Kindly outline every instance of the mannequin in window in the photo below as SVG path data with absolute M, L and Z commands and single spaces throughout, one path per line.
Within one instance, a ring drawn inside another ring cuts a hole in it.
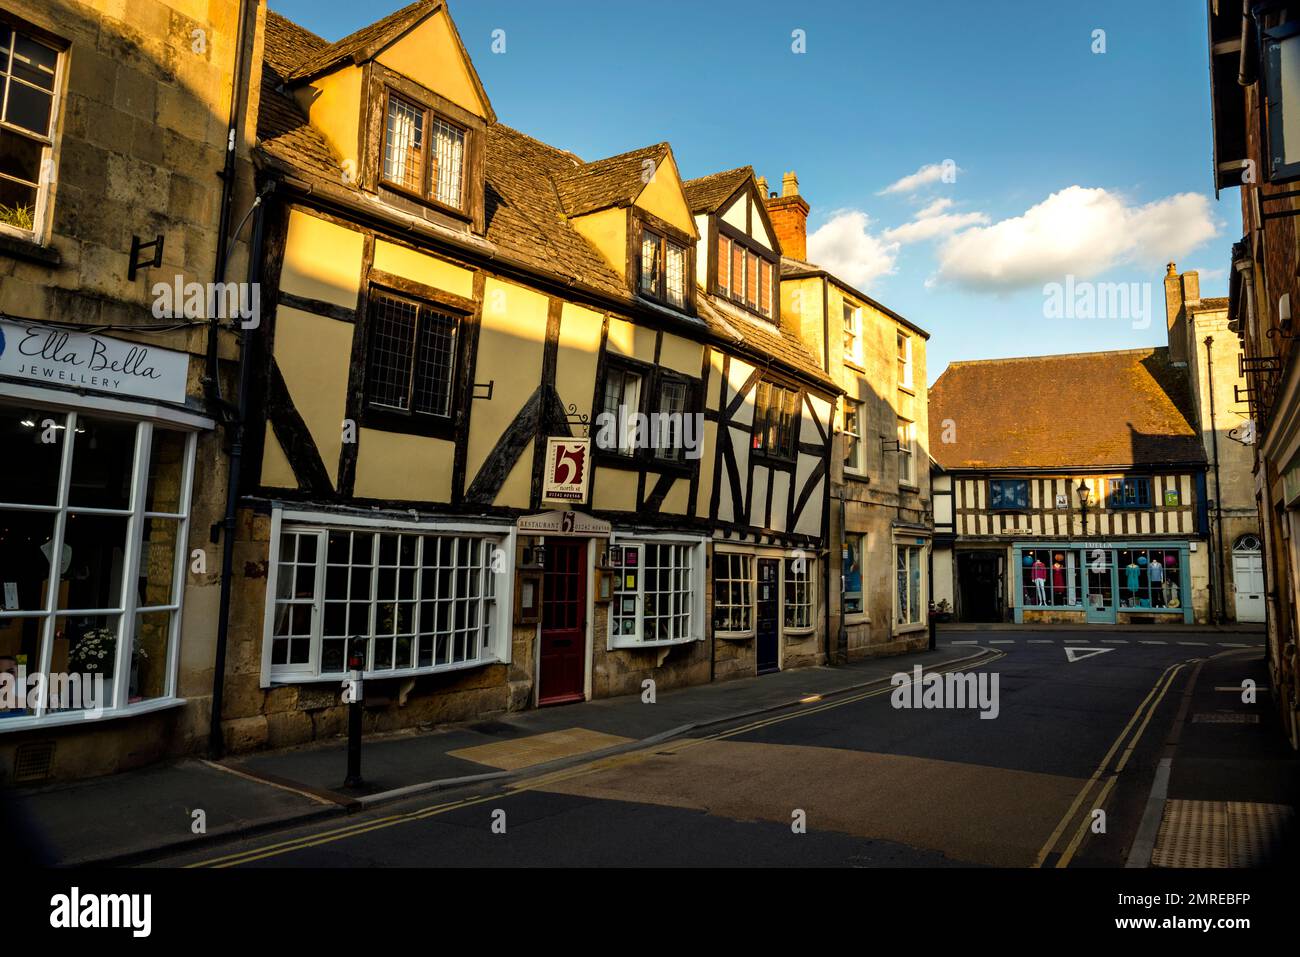
M 1052 567 L 1052 581 L 1054 605 L 1065 605 L 1065 571 L 1062 561 L 1063 556 L 1058 554 L 1055 558 Z
M 1046 590 L 1047 567 L 1040 559 L 1035 561 L 1032 567 L 1032 575 L 1037 603 L 1040 605 L 1047 605 Z
M 1135 561 L 1131 561 L 1125 568 L 1126 578 L 1126 584 L 1128 592 L 1128 604 L 1131 606 L 1136 604 L 1140 581 L 1140 567 Z
M 1148 565 L 1148 577 L 1151 587 L 1152 603 L 1154 607 L 1165 607 L 1165 579 L 1163 563 L 1160 557 L 1154 557 Z

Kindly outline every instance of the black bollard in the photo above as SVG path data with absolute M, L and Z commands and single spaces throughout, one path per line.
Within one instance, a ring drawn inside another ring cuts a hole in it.
M 363 707 L 363 683 L 362 674 L 365 666 L 366 652 L 366 638 L 353 638 L 349 643 L 349 658 L 348 663 L 350 675 L 348 686 L 349 698 L 347 767 L 347 773 L 344 783 L 344 788 L 356 788 L 362 785 L 361 766 L 361 750 Z

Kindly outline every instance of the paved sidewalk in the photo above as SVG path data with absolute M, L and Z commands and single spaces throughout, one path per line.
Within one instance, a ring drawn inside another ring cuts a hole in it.
M 926 670 L 976 661 L 987 654 L 980 648 L 964 646 L 832 667 L 810 668 L 659 693 L 653 706 L 634 695 L 516 713 L 433 730 L 366 737 L 363 747 L 363 788 L 343 792 L 347 742 L 337 739 L 297 748 L 232 757 L 220 764 L 188 760 L 66 785 L 0 792 L 0 815 L 6 834 L 23 833 L 35 846 L 28 850 L 39 862 L 61 864 L 128 863 L 162 851 L 370 806 L 422 790 L 545 770 L 643 746 L 733 720 L 879 683 L 920 663 Z M 204 812 L 206 834 L 194 833 L 195 810 Z

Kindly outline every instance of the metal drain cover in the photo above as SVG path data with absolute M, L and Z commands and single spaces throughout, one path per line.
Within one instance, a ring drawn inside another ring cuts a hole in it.
M 1286 805 L 1261 803 L 1182 800 L 1167 800 L 1151 861 L 1152 866 L 1172 868 L 1227 867 L 1245 868 L 1262 866 L 1268 863 L 1278 847 L 1293 817 L 1293 809 Z

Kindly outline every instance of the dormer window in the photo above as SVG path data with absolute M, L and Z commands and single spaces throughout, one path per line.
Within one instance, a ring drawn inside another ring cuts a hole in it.
M 389 90 L 385 117 L 381 177 L 385 185 L 424 200 L 430 200 L 458 211 L 464 211 L 464 179 L 467 131 L 437 113 Z
M 687 283 L 687 248 L 650 229 L 643 229 L 642 236 L 638 289 L 643 295 L 660 300 L 675 308 L 682 309 L 686 307 Z
M 719 294 L 770 320 L 774 319 L 775 264 L 740 242 L 725 235 L 718 235 L 717 285 Z

